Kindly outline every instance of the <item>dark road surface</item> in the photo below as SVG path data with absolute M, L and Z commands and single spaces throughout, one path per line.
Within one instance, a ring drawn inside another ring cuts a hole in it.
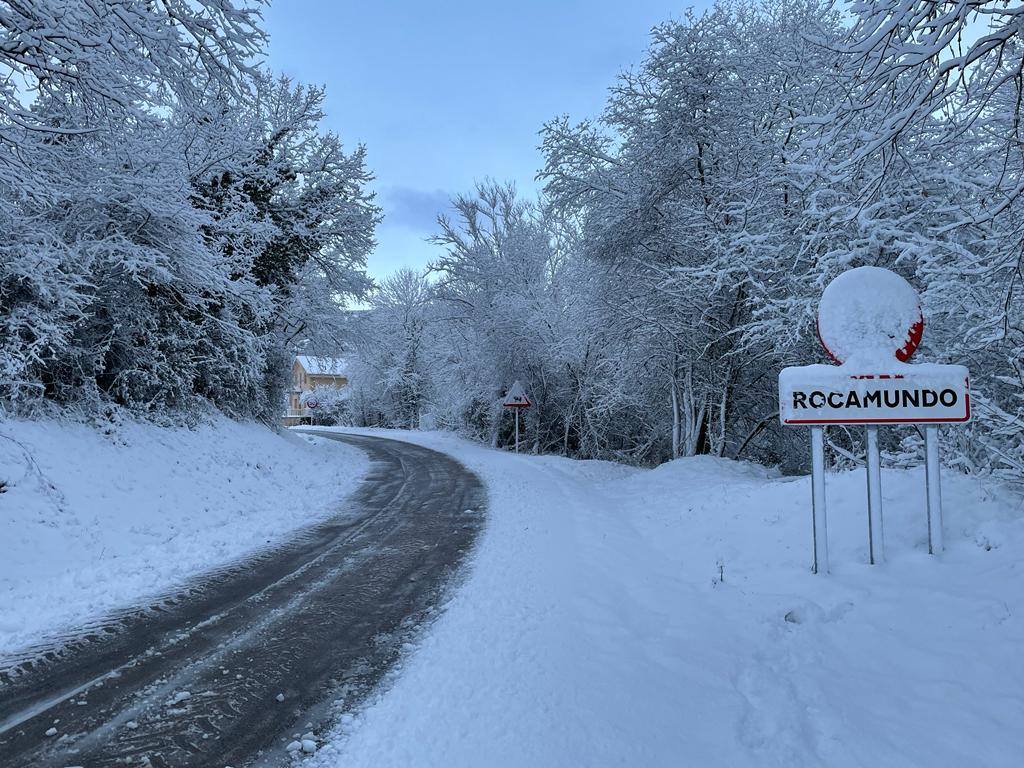
M 285 747 L 296 734 L 316 733 L 340 712 L 351 709 L 373 688 L 426 618 L 483 526 L 485 495 L 480 480 L 453 459 L 425 448 L 391 440 L 319 433 L 363 448 L 373 460 L 368 477 L 336 517 L 294 534 L 276 548 L 202 578 L 165 600 L 124 612 L 18 659 L 0 658 L 0 767 L 7 768 L 142 766 L 173 768 L 288 764 Z

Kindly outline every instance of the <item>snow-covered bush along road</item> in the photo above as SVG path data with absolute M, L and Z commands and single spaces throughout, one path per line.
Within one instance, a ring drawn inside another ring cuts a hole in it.
M 449 452 L 486 480 L 490 496 L 488 523 L 464 586 L 377 700 L 355 718 L 347 717 L 310 766 L 607 766 L 950 766 L 1015 767 L 1024 751 L 1024 655 L 1024 527 L 1018 498 L 960 474 L 944 477 L 947 551 L 938 559 L 926 555 L 922 469 L 883 472 L 887 564 L 868 567 L 863 471 L 828 476 L 832 575 L 810 575 L 809 479 L 780 477 L 761 467 L 706 457 L 682 459 L 652 470 L 498 452 L 439 433 L 397 433 L 405 439 Z
M 338 511 L 337 502 L 359 482 L 369 464 L 363 452 L 331 440 L 314 447 L 292 433 L 276 434 L 266 427 L 221 419 L 195 429 L 176 429 L 129 423 L 115 427 L 109 435 L 85 425 L 51 422 L 2 421 L 0 429 L 0 655 L 36 641 L 40 637 L 170 589 L 193 576 L 271 544 L 292 529 L 305 526 Z

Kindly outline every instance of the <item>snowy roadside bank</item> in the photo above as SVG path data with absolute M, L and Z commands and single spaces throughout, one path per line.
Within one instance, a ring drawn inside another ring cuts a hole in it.
M 345 719 L 307 766 L 690 766 L 1016 766 L 1024 752 L 1024 564 L 1024 515 L 1020 499 L 980 481 L 948 473 L 944 480 L 947 551 L 937 559 L 926 554 L 921 470 L 883 472 L 887 564 L 867 567 L 863 472 L 829 475 L 831 576 L 809 574 L 809 479 L 777 477 L 757 466 L 706 458 L 680 460 L 651 471 L 604 463 L 510 455 L 438 433 L 375 432 L 448 452 L 483 477 L 490 493 L 489 519 L 466 581 L 384 691 L 359 714 Z
M 278 434 L 259 424 L 242 424 L 222 418 L 193 430 L 126 423 L 109 435 L 79 423 L 0 421 L 0 576 L 0 656 L 52 633 L 162 592 L 202 572 L 258 550 L 296 528 L 304 526 L 337 511 L 337 503 L 356 486 L 369 465 L 362 451 L 325 439 L 314 445 L 291 433 Z

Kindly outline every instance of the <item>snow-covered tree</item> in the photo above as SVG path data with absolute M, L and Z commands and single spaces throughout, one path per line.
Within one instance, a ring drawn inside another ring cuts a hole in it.
M 205 400 L 237 416 L 268 416 L 276 411 L 290 347 L 340 316 L 338 301 L 366 290 L 362 268 L 378 215 L 366 187 L 363 150 L 345 154 L 335 136 L 320 133 L 322 92 L 271 79 L 251 64 L 264 45 L 257 6 L 224 0 L 86 2 L 36 0 L 0 8 L 0 185 L 0 216 L 7 233 L 0 250 L 0 403 L 26 410 L 47 401 L 94 409 L 109 400 L 150 416 L 202 407 Z
M 547 124 L 544 134 L 546 192 L 563 215 L 576 215 L 583 223 L 583 257 L 611 266 L 615 300 L 607 321 L 644 347 L 640 376 L 658 379 L 653 389 L 662 393 L 653 412 L 666 415 L 658 430 L 673 455 L 737 451 L 746 444 L 746 436 L 772 420 L 774 394 L 764 368 L 777 362 L 770 350 L 755 352 L 744 336 L 765 294 L 774 294 L 792 266 L 787 257 L 800 258 L 803 220 L 799 215 L 807 193 L 793 164 L 798 155 L 801 119 L 829 90 L 826 53 L 806 39 L 807 32 L 835 36 L 836 17 L 818 3 L 790 2 L 768 6 L 722 3 L 703 15 L 692 14 L 654 29 L 649 55 L 639 69 L 619 77 L 602 118 L 573 125 L 564 117 Z
M 371 411 L 382 414 L 389 425 L 411 428 L 419 428 L 430 390 L 431 377 L 428 341 L 431 289 L 424 275 L 404 267 L 381 282 L 371 298 L 371 309 L 362 321 L 357 343 L 359 366 L 353 377 L 359 388 L 360 421 L 371 421 L 364 402 L 368 398 L 374 405 Z
M 810 149 L 833 189 L 846 188 L 846 195 L 835 200 L 849 211 L 848 220 L 875 222 L 868 246 L 915 281 L 922 291 L 928 322 L 926 355 L 970 363 L 974 379 L 975 422 L 970 429 L 949 436 L 956 444 L 957 460 L 970 469 L 994 469 L 1019 480 L 1024 474 L 1024 310 L 1021 264 L 1024 162 L 1019 135 L 1023 86 L 1020 74 L 1024 43 L 1019 24 L 1024 5 L 995 1 L 895 2 L 849 3 L 853 23 L 842 40 L 832 46 L 846 95 L 821 113 Z

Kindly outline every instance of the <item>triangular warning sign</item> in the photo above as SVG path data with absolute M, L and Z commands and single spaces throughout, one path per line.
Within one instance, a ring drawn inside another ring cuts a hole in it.
M 532 403 L 528 397 L 521 383 L 517 379 L 509 389 L 502 403 L 504 407 L 519 408 L 523 408 L 530 407 Z

